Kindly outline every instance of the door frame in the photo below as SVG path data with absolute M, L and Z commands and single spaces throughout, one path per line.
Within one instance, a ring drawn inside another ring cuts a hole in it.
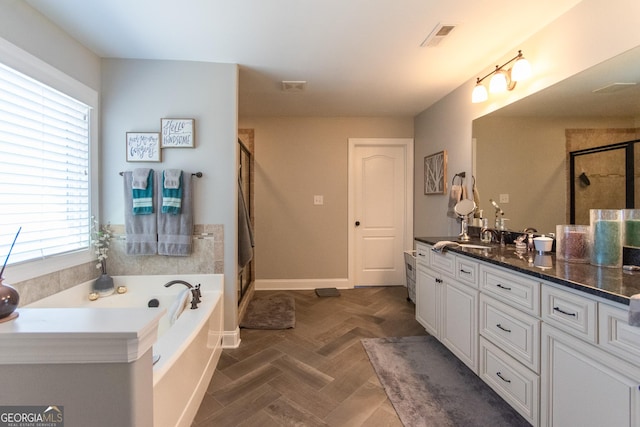
M 405 204 L 403 244 L 404 250 L 409 250 L 413 249 L 413 207 L 414 185 L 414 138 L 349 138 L 348 143 L 348 255 L 348 284 L 350 288 L 355 288 L 355 255 L 353 250 L 355 247 L 355 229 L 354 224 L 356 220 L 355 215 L 354 201 L 355 195 L 355 179 L 353 174 L 355 170 L 354 159 L 354 154 L 356 147 L 365 146 L 375 147 L 390 146 L 399 146 L 404 147 L 405 153 Z

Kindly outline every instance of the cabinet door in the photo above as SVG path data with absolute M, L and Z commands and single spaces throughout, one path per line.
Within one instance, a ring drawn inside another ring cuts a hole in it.
M 440 340 L 440 313 L 441 289 L 442 285 L 441 280 L 430 271 L 419 264 L 416 273 L 416 318 L 419 323 L 424 326 L 427 332 Z
M 637 427 L 640 423 L 640 367 L 625 362 L 599 349 L 548 325 L 542 324 L 542 347 L 543 355 L 541 401 L 541 421 L 543 426 L 618 427 Z
M 478 327 L 477 323 L 478 291 L 450 280 L 445 282 L 443 289 L 443 314 L 441 342 L 446 346 L 463 362 L 477 374 L 478 370 Z

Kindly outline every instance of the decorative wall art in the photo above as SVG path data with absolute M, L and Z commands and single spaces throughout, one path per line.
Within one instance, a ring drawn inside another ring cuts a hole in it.
M 424 157 L 424 170 L 425 188 L 424 195 L 445 194 L 446 192 L 446 184 L 447 180 L 446 176 L 447 158 L 446 150 Z
M 161 162 L 160 133 L 156 132 L 126 132 L 126 162 Z
M 163 118 L 161 120 L 162 148 L 195 148 L 195 119 L 179 119 Z

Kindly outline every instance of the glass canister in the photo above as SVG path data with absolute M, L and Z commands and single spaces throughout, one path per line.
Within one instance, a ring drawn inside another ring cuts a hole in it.
M 556 258 L 567 262 L 584 263 L 589 263 L 591 259 L 591 246 L 590 226 L 584 225 L 556 225 Z
M 623 218 L 623 210 L 601 209 L 592 209 L 590 212 L 590 218 L 592 247 L 591 256 L 591 264 L 598 266 L 609 267 L 622 267 L 622 246 L 624 234 L 622 218 Z
M 626 209 L 623 211 L 624 219 L 623 217 L 624 225 L 624 241 L 623 246 L 638 248 L 640 248 L 640 209 Z

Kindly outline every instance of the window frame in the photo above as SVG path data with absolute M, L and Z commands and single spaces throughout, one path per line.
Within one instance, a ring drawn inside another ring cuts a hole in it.
M 89 116 L 90 137 L 89 146 L 89 208 L 91 213 L 99 222 L 99 165 L 98 161 L 99 111 L 99 96 L 98 92 L 4 39 L 0 38 L 0 62 L 22 73 L 86 104 L 90 107 Z M 91 245 L 86 249 L 48 257 L 43 259 L 29 261 L 8 265 L 4 274 L 7 283 L 15 283 L 30 279 L 87 263 L 95 259 Z M 3 259 L 7 254 L 0 254 Z M 5 261 L 1 258 L 0 264 Z

